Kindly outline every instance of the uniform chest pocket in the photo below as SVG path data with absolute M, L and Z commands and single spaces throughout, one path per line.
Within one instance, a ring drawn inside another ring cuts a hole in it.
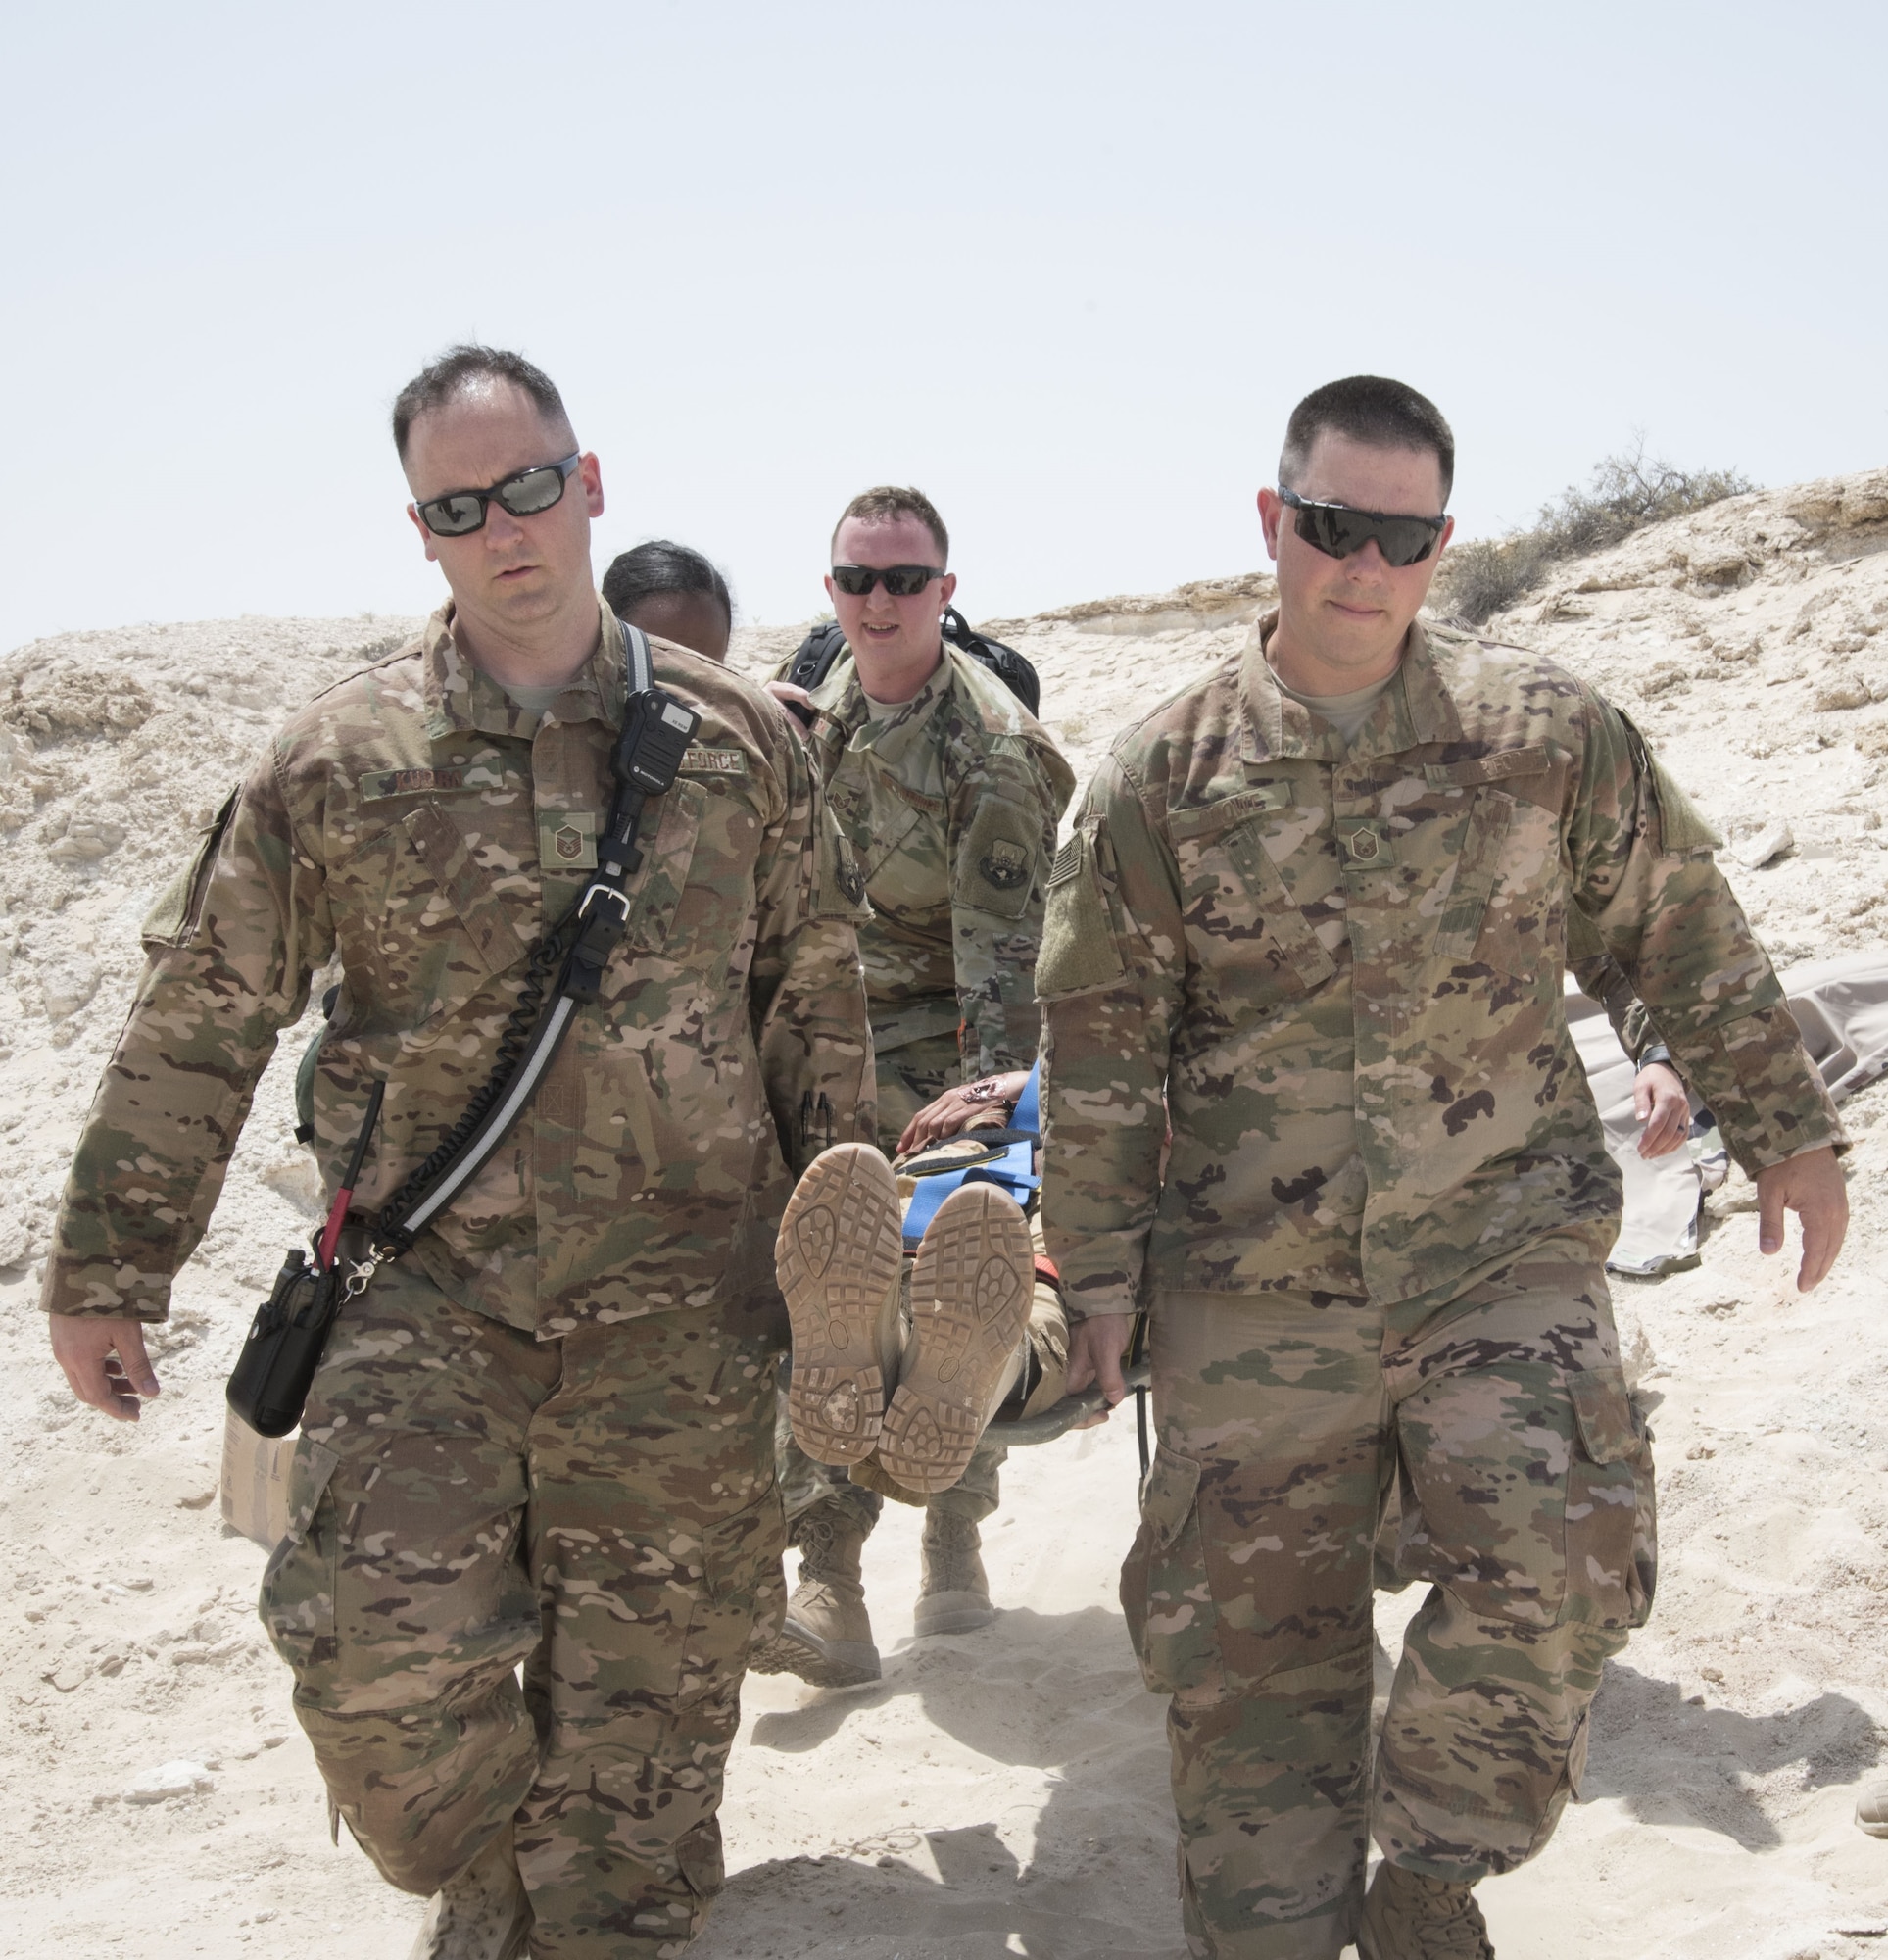
M 706 924 L 684 913 L 683 903 L 695 863 L 705 815 L 713 797 L 703 784 L 684 779 L 676 781 L 660 800 L 647 807 L 640 835 L 646 862 L 633 889 L 624 941 L 627 950 L 653 954 L 670 949 L 671 942 Z M 732 821 L 753 821 L 745 805 L 725 796 L 717 800 L 730 806 Z
M 524 953 L 538 927 L 535 839 L 526 836 L 527 812 L 481 805 L 458 816 L 428 802 L 408 812 L 401 822 L 412 851 L 488 974 L 502 971 Z M 436 904 L 422 904 L 418 923 L 434 929 L 449 923 Z
M 534 841 L 528 808 L 477 807 L 461 819 L 430 802 L 388 815 L 381 826 L 354 839 L 330 860 L 332 877 L 345 888 L 346 904 L 336 906 L 337 930 L 350 979 L 350 995 L 368 1026 L 386 1018 L 411 1029 L 460 1006 L 520 958 L 540 926 Z
M 1261 992 L 1306 993 L 1332 977 L 1337 968 L 1293 898 L 1262 840 L 1263 817 L 1255 817 L 1221 830 L 1188 838 L 1175 825 L 1174 844 L 1182 884 L 1182 911 L 1193 963 L 1211 973 L 1237 973 L 1242 992 L 1256 981 Z
M 1486 784 L 1476 790 L 1455 858 L 1454 875 L 1438 918 L 1433 952 L 1440 959 L 1485 965 L 1508 975 L 1527 977 L 1563 960 L 1564 893 L 1560 871 L 1559 835 L 1555 812 Z

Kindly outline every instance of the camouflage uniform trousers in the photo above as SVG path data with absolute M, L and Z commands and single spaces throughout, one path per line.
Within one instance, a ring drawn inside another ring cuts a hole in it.
M 544 1341 L 458 1307 L 411 1263 L 384 1269 L 340 1320 L 313 1391 L 292 1473 L 290 1532 L 271 1558 L 261 1594 L 264 1623 L 296 1677 L 294 1703 L 339 1813 L 390 1884 L 423 1895 L 437 1890 L 514 1819 L 518 1864 L 536 1918 L 530 1951 L 539 1960 L 677 1955 L 701 1929 L 723 1875 L 716 1811 L 748 1656 L 780 1623 L 783 1534 L 772 1465 L 775 1379 L 782 1330 L 776 1307 L 668 1312 Z
M 958 1484 L 926 1497 L 905 1491 L 878 1467 L 876 1455 L 848 1469 L 821 1464 L 807 1456 L 795 1442 L 783 1394 L 777 1419 L 777 1466 L 781 1498 L 791 1540 L 797 1522 L 816 1505 L 828 1505 L 861 1536 L 869 1536 L 882 1512 L 885 1496 L 958 1516 L 967 1523 L 981 1524 L 1000 1503 L 999 1474 L 1009 1449 L 1000 1440 L 1001 1417 L 985 1430 Z M 1068 1344 L 1067 1316 L 1059 1289 L 1039 1274 L 1034 1283 L 1026 1336 L 1033 1364 L 1026 1379 L 1026 1398 L 1016 1414 L 1033 1416 L 1053 1405 L 1063 1395 Z M 1045 1257 L 1039 1206 L 1030 1206 L 1030 1227 L 1036 1253 Z M 909 1261 L 901 1283 L 908 1291 Z
M 1190 1952 L 1217 1960 L 1332 1960 L 1355 1934 L 1371 1835 L 1392 1861 L 1431 1877 L 1468 1883 L 1516 1868 L 1543 1847 L 1584 1766 L 1587 1710 L 1604 1663 L 1649 1612 L 1655 1563 L 1651 1450 L 1626 1397 L 1603 1275 L 1596 1267 L 1533 1255 L 1487 1271 L 1455 1298 L 1380 1304 L 1326 1295 L 1169 1293 L 1159 1299 L 1150 1334 L 1158 1452 L 1142 1494 L 1142 1525 L 1122 1574 L 1122 1598 L 1149 1688 L 1167 1695 L 1184 1919 Z M 1409 1629 L 1371 1777 L 1373 1547 L 1380 1512 L 1394 1488 L 1403 1513 L 1396 1566 L 1432 1587 Z

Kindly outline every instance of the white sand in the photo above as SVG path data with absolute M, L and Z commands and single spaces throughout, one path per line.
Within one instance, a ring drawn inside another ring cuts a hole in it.
M 227 784 L 285 708 L 355 665 L 405 622 L 251 620 L 61 637 L 0 664 L 0 1525 L 13 1580 L 0 1603 L 0 1670 L 13 1719 L 0 1734 L 13 1841 L 0 1864 L 0 1953 L 276 1954 L 337 1960 L 403 1953 L 419 1905 L 387 1890 L 353 1846 L 329 1846 L 322 1791 L 251 1607 L 262 1555 L 217 1522 L 222 1377 L 249 1310 L 316 1199 L 286 1106 L 296 1037 L 263 1085 L 219 1212 L 158 1344 L 166 1393 L 133 1433 L 77 1410 L 45 1355 L 34 1279 L 61 1172 L 136 975 L 135 924 Z M 1737 1177 L 1717 1198 L 1698 1268 L 1616 1291 L 1626 1343 L 1659 1408 L 1664 1570 L 1656 1619 L 1607 1675 L 1584 1796 L 1534 1866 L 1482 1888 L 1502 1960 L 1615 1954 L 1806 1957 L 1874 1953 L 1888 1931 L 1888 1848 L 1849 1823 L 1856 1790 L 1875 1773 L 1888 1698 L 1882 1633 L 1888 1571 L 1888 1409 L 1880 1389 L 1888 1090 L 1852 1103 L 1854 1233 L 1838 1276 L 1805 1301 L 1756 1250 L 1750 1187 Z M 1141 1691 L 1112 1592 L 1135 1509 L 1132 1421 L 1014 1457 L 986 1547 L 1000 1622 L 979 1635 L 913 1642 L 918 1513 L 890 1507 L 866 1560 L 886 1681 L 849 1695 L 754 1679 L 724 1810 L 731 1880 L 702 1957 L 1179 1956 L 1160 1706 Z M 1732 840 L 1724 861 L 1781 962 L 1888 940 L 1883 777 L 1888 736 L 1888 474 L 1738 499 L 1574 566 L 1491 633 L 1549 647 L 1620 699 Z M 1042 667 L 1047 712 L 1084 773 L 1126 719 L 1238 644 L 1266 587 L 1259 578 L 1072 609 L 1002 628 Z M 1797 846 L 1766 870 L 1740 869 L 1737 847 L 1780 819 Z M 144 1774 L 182 1761 L 188 1793 L 136 1805 L 121 1794 Z M 748 633 L 736 656 L 752 663 L 798 635 Z M 1413 1597 L 1381 1601 L 1391 1647 Z

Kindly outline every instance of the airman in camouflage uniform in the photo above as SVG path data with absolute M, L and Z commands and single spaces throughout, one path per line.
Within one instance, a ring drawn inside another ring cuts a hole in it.
M 1193 1952 L 1246 1960 L 1328 1960 L 1355 1936 L 1364 1960 L 1489 1953 L 1472 1885 L 1537 1852 L 1580 1775 L 1599 1670 L 1650 1608 L 1655 1567 L 1650 1442 L 1627 1397 L 1601 1266 L 1619 1225 L 1621 1188 L 1564 1019 L 1563 979 L 1570 908 L 1591 921 L 1760 1187 L 1767 1244 L 1778 1244 L 1784 1204 L 1804 1214 L 1806 1284 L 1833 1260 L 1843 1219 L 1836 1118 L 1764 955 L 1712 858 L 1713 837 L 1626 718 L 1552 661 L 1413 621 L 1434 568 L 1383 511 L 1440 522 L 1452 446 L 1434 409 L 1397 384 L 1365 379 L 1319 391 L 1293 416 L 1280 480 L 1310 505 L 1296 532 L 1273 492 L 1262 496 L 1283 603 L 1238 655 L 1175 696 L 1116 741 L 1055 863 L 1038 985 L 1045 1004 L 1044 1221 L 1073 1314 L 1069 1388 L 1111 1375 L 1123 1316 L 1148 1304 L 1159 1442 L 1121 1592 L 1149 1687 L 1168 1696 L 1184 1917 Z M 1371 1777 L 1371 1545 L 1391 1486 L 1401 1497 L 1400 1568 L 1432 1588 L 1410 1628 Z M 1351 741 L 1291 694 L 1276 665 L 1324 659 L 1323 699 L 1384 682 Z M 1364 1898 L 1370 1834 L 1386 1855 Z
M 780 1617 L 782 1524 L 773 1472 L 774 1370 L 785 1337 L 771 1246 L 795 1175 L 818 1151 L 802 1112 L 821 1105 L 840 1130 L 874 1134 L 868 1019 L 857 972 L 850 864 L 803 748 L 767 696 L 695 654 L 654 641 L 654 678 L 702 716 L 676 782 L 647 808 L 624 938 L 511 1138 L 411 1250 L 345 1307 L 314 1385 L 292 1471 L 292 1527 L 268 1565 L 262 1605 L 336 1809 L 391 1883 L 436 1898 L 417 1951 L 438 1960 L 586 1960 L 679 1953 L 721 1885 L 717 1803 L 748 1653 Z M 316 1069 L 315 1145 L 333 1191 L 374 1082 L 386 1083 L 384 1114 L 356 1201 L 368 1218 L 452 1128 L 489 1072 L 534 939 L 581 891 L 613 788 L 610 755 L 625 703 L 624 634 L 589 583 L 588 524 L 602 495 L 589 455 L 570 493 L 519 516 L 494 499 L 482 529 L 435 542 L 456 595 L 414 641 L 290 717 L 145 929 L 150 960 L 74 1158 L 44 1288 L 58 1350 L 82 1396 L 122 1415 L 129 1389 L 155 1393 L 136 1324 L 164 1319 L 172 1277 L 201 1238 L 257 1079 L 324 962 L 338 958 L 342 987 Z M 472 349 L 422 374 L 402 453 L 421 500 L 460 483 L 509 482 L 576 446 L 551 384 L 516 358 Z M 518 647 L 538 650 L 541 682 L 519 676 Z
M 935 576 L 915 595 L 894 596 L 882 581 L 860 596 L 827 583 L 849 647 L 801 705 L 812 716 L 809 742 L 834 811 L 851 843 L 872 913 L 858 932 L 876 1053 L 880 1147 L 890 1157 L 915 1115 L 952 1086 L 1035 1063 L 1040 1023 L 1034 986 L 1046 868 L 1074 777 L 1051 737 L 996 676 L 942 639 L 939 620 L 955 588 L 943 522 L 921 492 L 882 488 L 855 498 L 834 533 L 835 565 L 931 566 Z M 782 1421 L 781 1480 L 791 1533 L 814 1557 L 801 1582 L 821 1590 L 795 1599 L 794 1626 L 811 1632 L 813 1607 L 829 1638 L 872 1655 L 862 1679 L 878 1672 L 862 1602 L 835 1618 L 826 1602 L 855 1593 L 858 1551 L 882 1510 L 879 1493 L 801 1453 Z M 983 1592 L 977 1526 L 997 1504 L 1002 1446 L 985 1442 L 959 1483 L 928 1503 L 927 1573 L 919 1626 L 928 1631 L 925 1602 L 936 1593 Z M 804 1649 L 775 1652 L 775 1663 L 802 1670 Z

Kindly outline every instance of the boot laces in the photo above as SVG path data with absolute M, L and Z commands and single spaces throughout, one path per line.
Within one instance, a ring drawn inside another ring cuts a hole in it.
M 1401 1923 L 1399 1930 L 1409 1938 L 1408 1960 L 1495 1960 L 1482 1912 L 1468 1886 L 1435 1880 L 1398 1868 L 1391 1908 Z
M 801 1574 L 816 1571 L 828 1561 L 835 1546 L 837 1529 L 833 1519 L 822 1515 L 817 1508 L 807 1512 L 797 1522 L 793 1536 L 793 1544 L 801 1553 Z

